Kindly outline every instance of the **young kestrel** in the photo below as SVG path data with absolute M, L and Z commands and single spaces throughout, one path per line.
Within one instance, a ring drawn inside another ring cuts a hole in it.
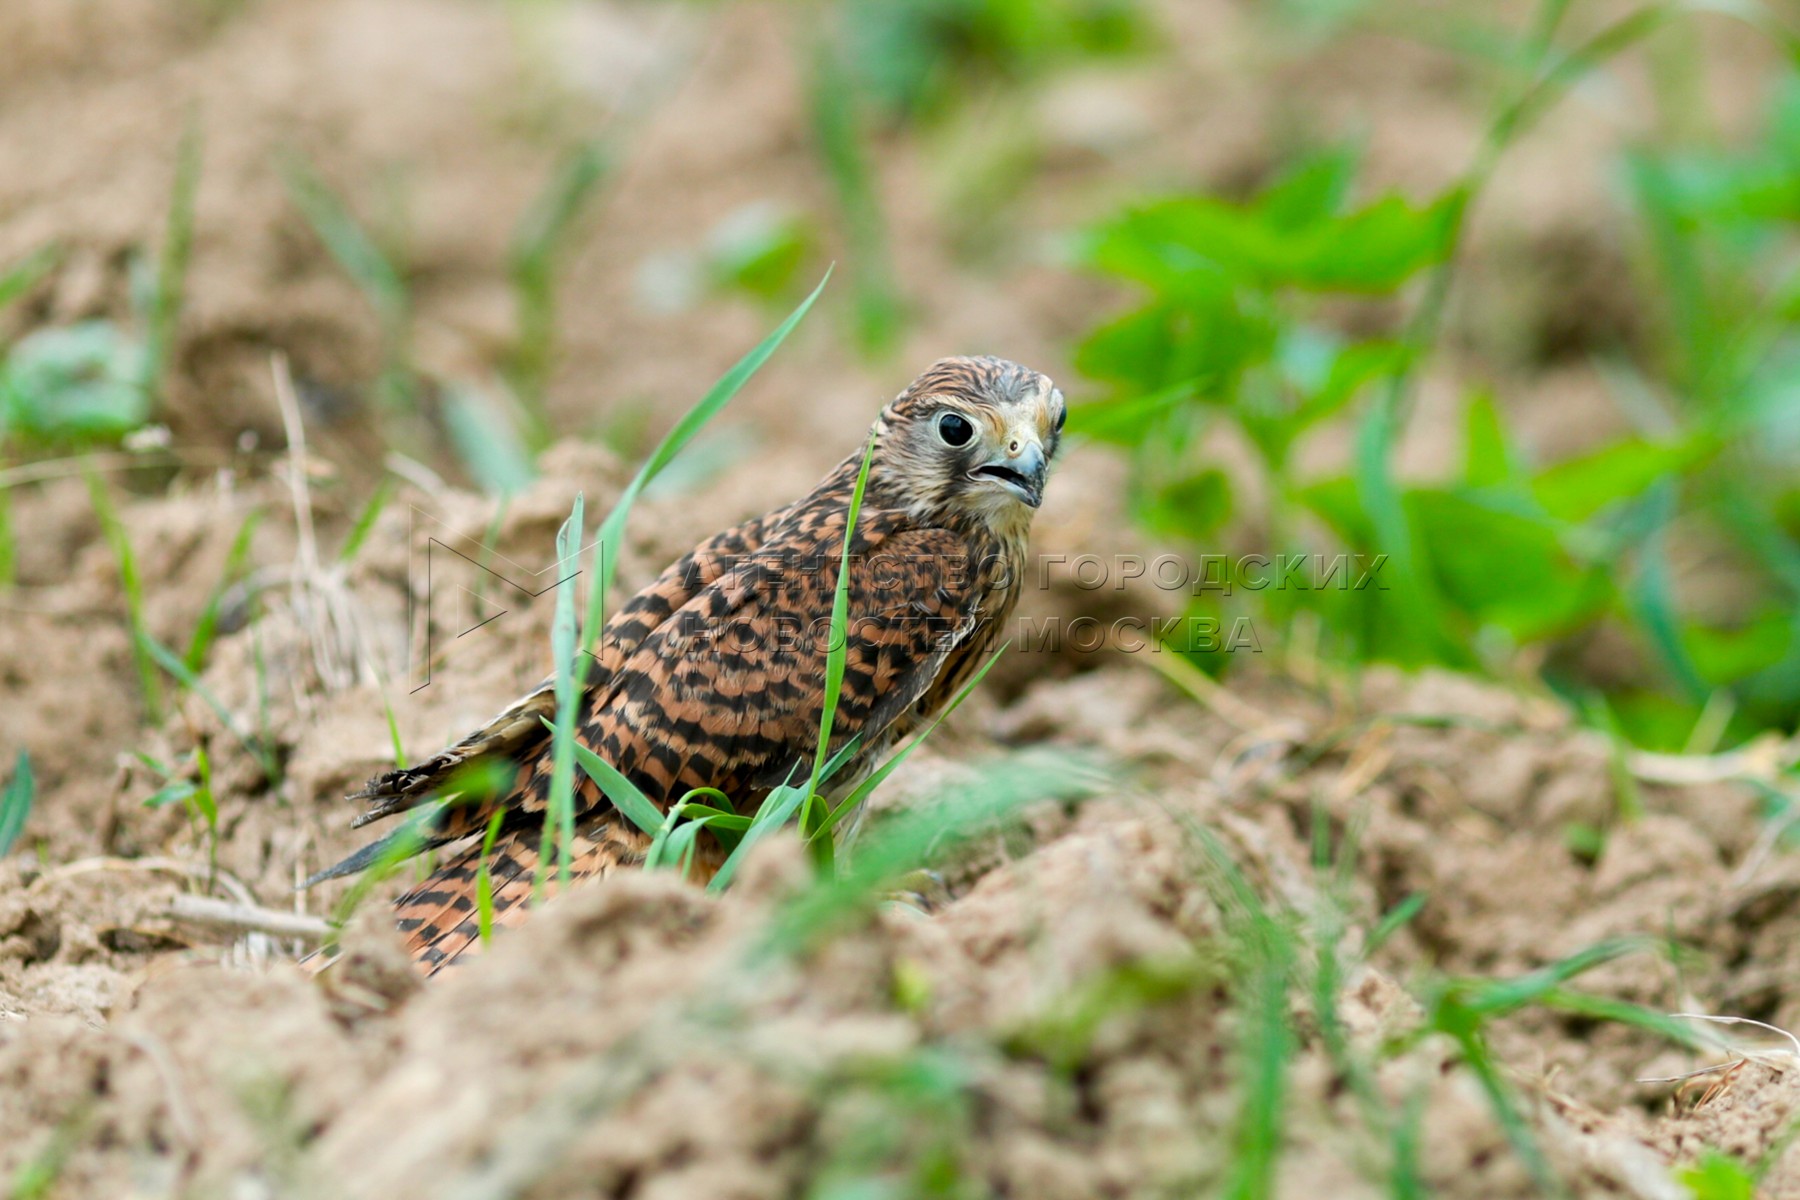
M 980 357 L 942 359 L 923 373 L 877 416 L 864 500 L 852 538 L 844 680 L 833 726 L 832 752 L 859 738 L 842 778 L 855 778 L 943 707 L 980 666 L 1018 598 L 1029 530 L 1065 420 L 1064 397 L 1047 377 L 1003 359 Z M 829 625 L 849 504 L 863 456 L 859 447 L 803 498 L 702 542 L 623 606 L 607 624 L 585 681 L 576 735 L 664 809 L 696 787 L 718 788 L 743 812 L 752 812 L 772 787 L 805 774 L 815 752 L 823 700 Z M 448 806 L 425 841 L 433 848 L 463 842 L 433 875 L 396 901 L 399 927 L 420 970 L 431 975 L 480 945 L 476 887 L 485 834 L 496 811 L 504 813 L 488 860 L 495 927 L 524 920 L 536 870 L 550 784 L 553 693 L 548 681 L 478 730 L 423 764 L 379 775 L 351 798 L 370 802 L 357 827 L 444 794 L 453 775 L 477 760 L 502 764 L 511 781 L 485 800 Z M 650 840 L 585 777 L 577 779 L 573 878 L 584 879 L 641 863 Z M 381 855 L 378 841 L 316 878 L 362 870 Z M 694 870 L 709 879 L 725 855 L 704 833 Z

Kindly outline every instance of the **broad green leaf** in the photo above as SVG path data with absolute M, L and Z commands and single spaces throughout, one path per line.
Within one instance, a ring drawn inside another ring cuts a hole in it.
M 38 330 L 17 342 L 0 368 L 0 430 L 44 442 L 115 440 L 142 426 L 150 416 L 149 398 L 142 385 L 147 352 L 143 343 L 105 320 Z
M 1531 483 L 1532 492 L 1547 513 L 1561 520 L 1575 522 L 1587 520 L 1612 504 L 1637 498 L 1658 481 L 1687 471 L 1707 461 L 1718 448 L 1708 439 L 1697 436 L 1663 444 L 1631 438 L 1545 469 Z
M 1463 483 L 1471 488 L 1496 488 L 1504 486 L 1517 477 L 1518 465 L 1498 407 L 1490 393 L 1479 391 L 1471 394 L 1465 406 Z

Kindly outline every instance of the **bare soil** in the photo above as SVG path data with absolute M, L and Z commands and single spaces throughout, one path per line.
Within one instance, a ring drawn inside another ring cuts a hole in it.
M 1624 762 L 1547 696 L 1445 675 L 1334 675 L 1305 660 L 1251 664 L 1198 704 L 1137 655 L 1016 654 L 886 788 L 884 808 L 927 804 L 972 758 L 1042 743 L 1108 762 L 1108 785 L 1080 805 L 1046 804 L 943 865 L 946 894 L 924 910 L 896 901 L 801 954 L 745 963 L 805 877 L 799 849 L 779 842 L 719 901 L 662 875 L 614 879 L 558 900 L 475 963 L 421 989 L 370 902 L 328 986 L 292 966 L 299 944 L 174 917 L 176 894 L 203 890 L 272 908 L 329 912 L 345 885 L 296 894 L 294 883 L 358 845 L 342 793 L 393 760 L 387 709 L 407 750 L 426 753 L 482 719 L 547 669 L 549 607 L 464 569 L 419 606 L 424 529 L 481 540 L 517 579 L 542 569 L 575 492 L 604 508 L 625 480 L 626 465 L 591 439 L 554 447 L 538 484 L 506 507 L 418 470 L 350 563 L 333 565 L 380 455 L 369 414 L 347 397 L 380 366 L 375 318 L 285 200 L 274 156 L 300 150 L 365 211 L 401 210 L 424 369 L 448 380 L 492 371 L 511 329 L 506 237 L 563 146 L 601 131 L 622 139 L 621 173 L 567 260 L 552 416 L 585 432 L 644 408 L 659 429 L 769 326 L 766 310 L 718 297 L 673 315 L 644 300 L 640 267 L 754 200 L 829 211 L 806 131 L 796 15 L 781 5 L 581 4 L 510 18 L 507 7 L 422 0 L 266 0 L 237 4 L 13 0 L 0 8 L 0 264 L 55 241 L 64 263 L 6 330 L 127 311 L 130 253 L 158 236 L 180 129 L 197 119 L 206 145 L 194 263 L 167 420 L 184 466 L 108 471 L 145 584 L 149 631 L 184 646 L 251 511 L 265 514 L 202 682 L 215 701 L 167 688 L 168 715 L 150 721 L 137 679 L 117 562 L 74 467 L 11 492 L 21 586 L 0 598 L 0 757 L 28 747 L 40 786 L 26 838 L 0 869 L 0 1175 L 48 1170 L 52 1195 L 788 1197 L 864 1165 L 946 1155 L 995 1196 L 1213 1195 L 1237 1159 L 1248 1011 L 1219 850 L 1271 905 L 1309 927 L 1344 914 L 1342 1022 L 1354 1053 L 1383 1061 L 1371 1085 L 1392 1108 L 1423 1104 L 1420 1170 L 1431 1195 L 1537 1196 L 1468 1066 L 1440 1036 L 1416 1036 L 1434 980 L 1519 975 L 1616 937 L 1646 940 L 1574 986 L 1661 1012 L 1707 1012 L 1800 1026 L 1800 858 L 1769 846 L 1751 778 L 1766 759 Z M 1273 37 L 1242 5 L 1170 4 L 1171 52 L 1155 71 L 1083 70 L 1038 89 L 1048 168 L 979 263 L 959 250 L 928 153 L 896 132 L 879 156 L 902 283 L 918 309 L 895 366 L 852 358 L 822 312 L 746 391 L 729 418 L 739 454 L 635 512 L 622 583 L 641 582 L 704 534 L 793 497 L 839 456 L 916 362 L 978 348 L 1063 372 L 1067 343 L 1111 304 L 1100 288 L 1049 263 L 1040 244 L 1146 180 L 1247 184 L 1278 162 L 1303 95 L 1341 132 L 1366 127 L 1375 185 L 1438 186 L 1468 159 L 1481 110 L 1448 60 L 1393 44 L 1319 55 Z M 1457 347 L 1430 383 L 1406 461 L 1427 471 L 1452 438 L 1460 355 L 1519 373 L 1518 416 L 1541 454 L 1579 449 L 1613 421 L 1579 349 L 1642 332 L 1578 287 L 1631 269 L 1607 219 L 1602 151 L 1643 126 L 1642 105 L 1602 89 L 1549 121 L 1490 200 L 1470 269 L 1514 279 L 1500 308 L 1461 314 Z M 1637 1083 L 1718 1062 L 1621 1025 L 1530 1007 L 1493 1025 L 1490 1045 L 1549 1161 L 1577 1195 L 1681 1197 L 1672 1171 L 1713 1147 L 1750 1159 L 1775 1154 L 1764 1194 L 1800 1198 L 1800 1156 L 1786 1149 L 1800 1090 L 1791 1055 L 1749 1060 L 1714 1089 Z M 1384 1196 L 1387 1160 L 1307 995 L 1295 992 L 1281 1195 Z M 1036 532 L 1043 554 L 1154 552 L 1123 530 L 1120 463 L 1089 449 L 1063 463 Z M 169 763 L 206 746 L 220 808 L 216 844 L 177 807 L 143 807 L 159 784 L 132 750 Z M 1025 617 L 1171 611 L 1166 593 L 1086 593 L 1064 582 L 1031 597 Z M 268 382 L 270 350 L 285 350 L 301 380 L 311 455 L 294 471 Z M 1756 105 L 1757 51 L 1720 32 L 1722 119 L 1741 122 Z M 1362 961 L 1369 930 L 1417 893 L 1423 909 Z M 243 739 L 263 738 L 281 765 L 273 788 Z M 449 646 L 424 688 L 417 645 Z M 293 519 L 299 493 L 317 530 L 313 547 Z M 1122 979 L 1149 999 L 1107 1006 Z

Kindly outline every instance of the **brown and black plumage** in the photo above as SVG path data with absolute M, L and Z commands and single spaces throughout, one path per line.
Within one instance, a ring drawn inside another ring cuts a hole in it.
M 951 358 L 935 363 L 878 415 L 863 505 L 852 540 L 844 682 L 833 726 L 833 752 L 856 739 L 848 774 L 853 778 L 942 707 L 976 670 L 1019 597 L 1028 532 L 1063 425 L 1064 399 L 1046 376 L 997 358 Z M 849 504 L 863 457 L 859 447 L 802 499 L 704 541 L 623 606 L 607 624 L 585 682 L 577 736 L 665 809 L 694 787 L 718 788 L 746 813 L 812 758 L 821 716 L 829 624 Z M 420 967 L 432 974 L 479 944 L 476 886 L 484 834 L 497 811 L 504 814 L 488 861 L 497 927 L 523 920 L 537 864 L 551 774 L 550 740 L 543 723 L 555 706 L 546 683 L 478 730 L 422 765 L 383 774 L 354 796 L 371 803 L 358 825 L 399 812 L 447 791 L 453 775 L 476 760 L 501 763 L 509 782 L 496 795 L 447 807 L 428 841 L 451 855 L 435 873 L 397 901 L 399 924 Z M 576 880 L 640 863 L 650 841 L 584 777 L 577 788 Z M 709 877 L 724 856 L 705 834 L 696 869 Z M 374 860 L 372 846 L 324 874 L 345 874 Z

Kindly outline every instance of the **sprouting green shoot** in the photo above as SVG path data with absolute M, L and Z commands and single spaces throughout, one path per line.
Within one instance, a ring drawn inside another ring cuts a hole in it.
M 162 390 L 183 303 L 187 271 L 192 249 L 196 197 L 201 170 L 201 129 L 198 120 L 191 115 L 178 145 L 176 168 L 163 241 L 157 261 L 154 282 L 145 315 L 146 347 L 142 385 L 146 394 L 153 397 Z
M 253 536 L 263 514 L 262 509 L 252 509 L 244 518 L 229 550 L 221 577 L 209 594 L 183 657 L 190 670 L 196 672 L 202 670 L 216 633 L 224 601 L 232 586 L 241 579 Z
M 128 625 L 132 634 L 133 652 L 147 717 L 153 725 L 161 720 L 163 701 L 161 685 L 155 667 L 155 661 L 147 646 L 149 634 L 145 619 L 144 591 L 131 542 L 105 484 L 96 473 L 88 471 L 87 480 L 92 503 L 116 562 L 126 599 Z
M 353 562 L 380 516 L 397 491 L 397 485 L 392 475 L 384 475 L 359 513 L 337 556 L 338 562 L 345 564 Z
M 198 782 L 186 802 L 200 818 L 205 828 L 208 850 L 208 885 L 209 891 L 217 874 L 219 835 L 219 814 L 214 790 L 210 758 L 203 743 L 195 745 L 194 752 Z
M 384 686 L 381 686 L 381 695 L 387 727 L 389 734 L 395 768 L 405 768 L 410 760 L 406 753 L 395 710 Z
M 35 793 L 35 781 L 28 752 L 21 748 L 16 760 L 14 772 L 4 792 L 0 792 L 0 858 L 9 853 L 20 837 L 31 810 Z
M 181 657 L 146 631 L 141 631 L 136 639 L 153 665 L 159 666 L 176 680 L 184 690 L 200 697 L 222 726 L 261 767 L 267 780 L 274 782 L 279 779 L 278 766 L 264 738 L 244 733 L 223 702 L 196 674 Z

